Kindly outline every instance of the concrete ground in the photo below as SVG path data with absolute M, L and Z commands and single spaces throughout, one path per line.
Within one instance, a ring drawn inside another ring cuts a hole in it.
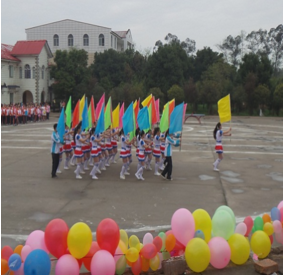
M 130 174 L 124 181 L 119 178 L 122 163 L 117 156 L 117 164 L 113 164 L 95 181 L 86 173 L 81 180 L 76 180 L 73 167 L 64 171 L 62 162 L 61 167 L 62 172 L 57 179 L 51 179 L 51 156 L 50 151 L 52 127 L 59 117 L 59 113 L 51 115 L 50 121 L 16 126 L 1 126 L 1 178 L 2 182 L 1 195 L 1 236 L 2 246 L 7 245 L 14 246 L 24 242 L 28 234 L 35 230 L 44 230 L 48 222 L 55 218 L 63 218 L 70 227 L 77 222 L 86 222 L 94 233 L 99 222 L 106 217 L 114 219 L 121 229 L 125 229 L 130 234 L 134 233 L 142 240 L 144 233 L 149 231 L 156 235 L 161 231 L 169 229 L 172 215 L 178 209 L 184 207 L 192 212 L 199 208 L 205 209 L 212 217 L 217 207 L 227 205 L 233 209 L 239 223 L 248 215 L 255 216 L 268 212 L 283 199 L 283 118 L 249 117 L 232 117 L 232 137 L 223 137 L 224 159 L 220 165 L 220 172 L 214 172 L 212 164 L 217 157 L 214 151 L 215 142 L 211 133 L 218 121 L 218 117 L 204 117 L 200 126 L 194 118 L 190 118 L 184 126 L 181 151 L 176 147 L 173 157 L 173 181 L 168 181 L 153 175 L 154 171 L 144 171 L 145 181 L 138 181 L 134 175 L 137 163 L 134 150 L 134 161 L 131 166 Z M 224 124 L 224 129 L 228 128 L 230 124 Z

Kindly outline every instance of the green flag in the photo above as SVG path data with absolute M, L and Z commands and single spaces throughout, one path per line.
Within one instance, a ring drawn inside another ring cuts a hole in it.
M 167 103 L 163 111 L 163 112 L 160 122 L 160 130 L 161 132 L 165 132 L 169 127 L 169 103 Z
M 93 127 L 92 116 L 91 106 L 89 104 L 88 115 L 89 128 L 92 128 Z
M 136 123 L 134 109 L 133 110 L 133 122 L 134 128 L 133 126 L 133 131 L 130 132 L 130 134 L 129 139 L 132 140 L 133 138 L 134 137 L 135 137 Z
M 112 112 L 111 108 L 112 110 L 111 105 L 111 97 L 110 97 L 107 104 L 104 115 L 105 129 L 105 130 L 108 129 L 109 125 L 110 127 L 112 122 L 111 118 Z
M 65 112 L 66 118 L 66 125 L 70 128 L 71 128 L 72 116 L 71 96 L 70 95 L 69 100 L 67 104 Z

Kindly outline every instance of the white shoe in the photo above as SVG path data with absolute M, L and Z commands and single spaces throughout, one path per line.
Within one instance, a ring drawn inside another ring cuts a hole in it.
M 214 167 L 213 171 L 214 170 L 215 171 L 219 171 L 219 169 Z
M 98 179 L 98 176 L 97 178 L 94 174 L 92 177 L 92 179 Z
M 96 170 L 98 174 L 101 174 L 101 172 L 97 167 L 97 170 Z
M 125 172 L 124 175 L 130 175 L 130 173 L 129 172 Z
M 147 168 L 151 171 L 152 171 L 152 167 L 150 166 Z
M 79 174 L 78 176 L 77 174 L 76 179 L 82 179 L 82 178 Z
M 105 165 L 105 166 L 109 167 L 110 166 L 107 162 Z
M 70 162 L 70 165 L 72 166 L 76 165 L 72 162 Z
M 155 172 L 154 175 L 158 176 L 162 175 L 158 172 Z
M 80 170 L 81 175 L 82 174 L 85 174 L 85 171 Z
M 88 167 L 84 167 L 84 170 L 87 171 L 90 169 Z
M 139 180 L 140 180 L 140 176 L 136 173 L 135 174 L 136 178 Z
M 107 169 L 104 167 L 100 169 L 103 170 L 105 171 Z
M 162 178 L 165 179 L 167 178 L 161 174 Z
M 89 164 L 92 168 L 94 165 L 93 163 L 89 163 Z
M 64 167 L 65 170 L 69 170 L 69 167 Z
M 114 159 L 112 163 L 117 163 Z
M 144 181 L 145 179 L 141 176 L 143 175 L 140 175 L 140 179 Z
M 128 172 L 130 169 L 130 167 L 128 167 L 127 170 Z
M 56 173 L 60 173 L 58 174 L 63 173 L 59 170 L 57 170 Z
M 121 179 L 125 180 L 125 176 L 120 174 L 120 179 Z
M 159 168 L 162 172 L 164 169 L 163 167 L 159 167 Z

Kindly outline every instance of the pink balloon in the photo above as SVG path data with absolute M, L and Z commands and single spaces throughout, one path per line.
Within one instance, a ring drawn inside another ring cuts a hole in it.
M 283 207 L 282 207 L 278 210 L 280 210 L 280 221 L 283 222 Z
M 58 275 L 79 275 L 80 268 L 79 267 L 78 261 L 71 255 L 70 254 L 66 254 L 62 256 L 58 259 L 58 260 L 55 267 L 55 274 Z
M 228 243 L 224 238 L 220 237 L 215 237 L 210 240 L 208 244 L 210 251 L 210 263 L 214 268 L 221 269 L 227 266 L 230 261 L 231 253 L 230 247 Z
M 236 226 L 235 233 L 238 233 L 244 236 L 246 234 L 247 230 L 247 225 L 243 222 L 240 223 Z
M 143 238 L 143 245 L 150 244 L 148 243 L 153 243 L 153 237 L 151 233 L 146 233 Z
M 115 263 L 117 263 L 117 262 L 120 258 L 123 254 L 124 255 L 122 251 L 118 246 L 117 249 L 116 249 L 114 257 Z
M 173 233 L 177 240 L 181 242 L 185 247 L 189 241 L 194 237 L 195 229 L 195 222 L 193 217 L 190 211 L 184 208 L 181 208 L 176 211 L 173 215 L 171 221 L 171 225 Z
M 280 208 L 283 208 L 283 201 L 281 201 L 278 205 L 277 207 L 280 211 Z
M 273 222 L 273 226 L 275 234 L 276 233 L 280 233 L 282 229 L 282 225 L 280 221 L 276 220 L 274 221 Z
M 283 244 L 283 230 L 282 228 L 280 233 L 275 233 L 275 237 L 277 242 Z
M 161 269 L 162 268 L 163 254 L 159 252 L 158 252 L 160 263 L 158 269 Z
M 15 275 L 24 275 L 24 263 L 22 263 L 19 269 L 15 271 L 14 272 Z
M 21 257 L 23 261 L 25 261 L 28 255 L 32 250 L 32 248 L 28 245 L 24 245 L 26 246 L 23 246 L 21 253 Z
M 111 253 L 105 250 L 100 250 L 96 252 L 92 259 L 91 264 L 91 274 L 94 275 L 114 275 L 116 266 L 115 261 Z
M 49 254 L 49 252 L 47 248 L 45 243 L 45 239 L 44 237 L 45 235 L 43 231 L 39 230 L 35 230 L 29 235 L 26 241 L 26 245 L 28 245 L 30 246 L 32 250 L 38 249 L 42 249 L 43 250 Z

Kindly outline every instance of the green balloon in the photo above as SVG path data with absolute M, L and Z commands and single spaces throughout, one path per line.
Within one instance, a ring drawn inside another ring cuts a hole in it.
M 263 231 L 263 227 L 264 225 L 263 220 L 262 218 L 258 216 L 259 217 L 256 217 L 254 221 L 254 225 L 255 231 L 261 230 L 262 231 Z
M 166 234 L 164 232 L 160 232 L 158 235 L 162 240 L 162 246 L 161 251 L 164 251 L 165 249 L 166 238 Z
M 118 275 L 122 275 L 125 271 L 127 263 L 126 258 L 123 254 L 118 260 L 116 263 L 116 274 Z
M 230 214 L 230 213 L 225 210 L 219 210 L 217 213 L 216 211 L 212 219 L 212 232 L 215 238 L 216 237 L 222 237 L 226 240 L 228 240 L 234 233 L 235 228 L 235 224 Z
M 254 226 L 253 226 L 251 231 L 251 235 L 252 234 L 256 231 Z
M 230 213 L 228 214 L 230 214 L 232 218 L 234 223 L 236 224 L 236 221 L 235 216 L 233 210 L 229 207 L 225 205 L 221 205 L 223 206 L 218 207 L 216 211 L 215 212 L 215 213 L 221 210 L 225 210 L 226 211 Z
M 171 258 L 171 257 L 170 253 L 166 251 L 167 252 L 163 252 L 162 254 L 163 256 L 163 260 L 166 260 Z

